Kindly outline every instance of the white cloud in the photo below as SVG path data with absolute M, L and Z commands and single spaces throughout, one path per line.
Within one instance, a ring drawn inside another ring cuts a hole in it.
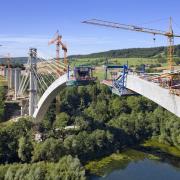
M 66 45 L 67 43 L 68 51 L 68 55 L 77 54 L 86 54 L 90 53 L 103 51 L 113 49 L 129 48 L 134 47 L 149 47 L 166 45 L 165 39 L 162 41 L 158 36 L 158 38 L 156 44 L 149 37 L 142 39 L 137 39 L 129 37 L 130 38 L 122 37 L 117 38 L 113 37 L 104 37 L 86 36 L 82 36 L 76 37 L 68 36 L 64 35 L 62 40 Z M 48 46 L 48 41 L 52 38 L 48 36 L 42 36 L 28 35 L 24 36 L 6 35 L 0 34 L 0 42 L 3 46 L 0 47 L 0 56 L 2 56 L 10 52 L 11 56 L 27 56 L 30 47 L 34 47 L 38 49 L 39 54 L 43 55 L 45 57 L 51 57 L 56 55 L 55 48 L 55 46 Z M 62 52 L 61 51 L 61 56 L 63 56 Z M 159 38 L 160 41 L 158 41 Z
M 0 54 L 6 54 L 9 52 L 14 56 L 26 56 L 28 51 L 29 46 L 30 47 L 35 47 L 41 51 L 47 54 L 51 54 L 52 57 L 55 53 L 55 47 L 53 46 L 48 46 L 48 42 L 50 39 L 50 37 L 40 36 L 41 37 L 31 35 L 25 36 L 20 36 L 4 35 L 0 35 L 0 44 L 4 45 L 0 48 Z M 74 37 L 66 36 L 68 37 L 64 37 L 63 42 L 68 45 L 69 54 L 82 54 L 91 52 L 90 48 L 91 49 L 93 50 L 97 49 L 94 47 L 106 44 L 111 44 L 115 43 L 114 41 L 109 38 L 97 38 L 92 36 L 86 37 L 87 36 L 78 37 Z

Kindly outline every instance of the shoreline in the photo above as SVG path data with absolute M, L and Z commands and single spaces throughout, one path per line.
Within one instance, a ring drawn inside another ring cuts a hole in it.
M 170 164 L 175 167 L 180 168 L 180 164 L 177 163 L 180 162 L 180 150 L 173 146 L 171 146 L 163 144 L 157 142 L 157 140 L 151 139 L 146 141 L 138 146 L 134 148 L 127 148 L 118 153 L 112 153 L 111 155 L 95 160 L 90 161 L 85 164 L 85 168 L 88 173 L 89 177 L 93 176 L 97 176 L 104 177 L 106 176 L 113 171 L 117 169 L 125 169 L 131 161 L 138 161 L 147 159 L 157 161 L 164 162 Z

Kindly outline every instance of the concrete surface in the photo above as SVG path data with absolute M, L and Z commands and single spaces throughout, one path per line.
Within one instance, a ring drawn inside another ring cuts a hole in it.
M 168 89 L 165 89 L 159 86 L 159 85 L 149 81 L 142 79 L 139 77 L 135 75 L 128 75 L 127 77 L 126 86 L 127 88 L 136 92 L 142 95 L 158 104 L 167 110 L 171 112 L 177 116 L 180 117 L 180 96 L 175 95 L 171 94 L 170 93 Z
M 53 82 L 44 93 L 40 99 L 38 103 L 34 113 L 33 116 L 36 120 L 37 121 L 41 121 L 44 117 L 51 103 L 56 96 L 60 90 L 66 86 L 67 78 L 67 74 L 65 74 L 63 75 Z

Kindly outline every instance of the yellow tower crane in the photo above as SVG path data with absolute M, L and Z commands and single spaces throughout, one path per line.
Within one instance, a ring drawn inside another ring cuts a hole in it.
M 155 35 L 162 35 L 167 37 L 168 39 L 168 50 L 167 55 L 168 66 L 171 74 L 172 73 L 174 72 L 174 66 L 173 68 L 174 63 L 173 59 L 174 49 L 174 37 L 180 37 L 180 35 L 175 34 L 173 33 L 172 24 L 172 19 L 170 16 L 169 29 L 168 31 L 157 30 L 155 29 L 146 28 L 134 25 L 121 24 L 119 23 L 111 22 L 102 20 L 94 19 L 83 21 L 82 23 L 90 24 L 95 25 L 101 26 L 114 28 L 128 30 L 134 31 L 147 33 Z

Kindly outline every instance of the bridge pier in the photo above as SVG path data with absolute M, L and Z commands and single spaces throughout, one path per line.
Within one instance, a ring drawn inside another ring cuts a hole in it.
M 33 112 L 34 113 L 37 102 L 37 80 L 35 76 L 35 72 L 37 68 L 36 66 L 37 60 L 37 49 L 33 48 L 30 48 L 30 52 L 28 53 L 30 53 L 29 62 L 30 80 L 29 87 L 29 116 L 33 116 Z
M 19 88 L 20 83 L 21 69 L 19 68 L 15 68 L 15 86 L 14 84 L 15 88 L 15 101 L 17 99 L 17 95 Z

